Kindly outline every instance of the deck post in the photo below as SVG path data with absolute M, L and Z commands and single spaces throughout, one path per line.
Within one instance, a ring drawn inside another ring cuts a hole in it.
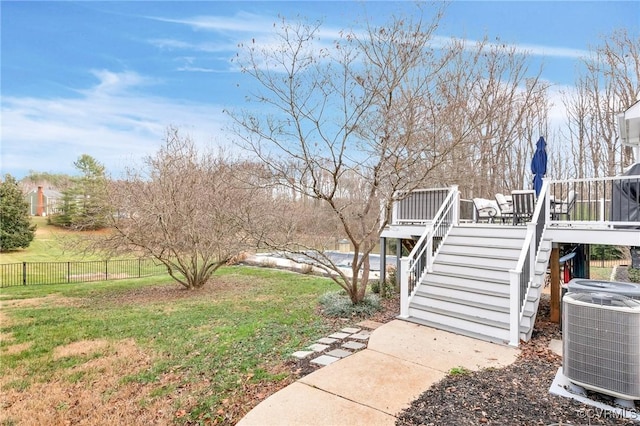
M 550 262 L 550 271 L 551 269 L 550 278 L 551 283 L 550 308 L 550 321 L 556 323 L 560 323 L 560 274 L 559 251 L 558 244 L 554 243 L 551 251 Z
M 510 283 L 510 318 L 509 322 L 510 326 L 509 330 L 509 345 L 511 346 L 518 347 L 519 343 L 520 313 L 520 276 L 522 272 L 518 273 L 517 271 L 511 270 L 509 271 Z
M 408 275 L 409 271 L 409 267 L 410 257 L 402 257 L 400 260 L 400 317 L 405 319 L 409 317 L 409 279 Z
M 452 201 L 453 205 L 452 212 L 452 224 L 454 225 L 458 225 L 459 223 L 460 211 L 460 192 L 458 189 L 458 185 L 452 185 L 451 190 L 456 192 L 455 193 L 454 198 Z

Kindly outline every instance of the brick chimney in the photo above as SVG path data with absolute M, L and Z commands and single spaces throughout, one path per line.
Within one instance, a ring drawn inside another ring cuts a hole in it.
M 36 215 L 39 216 L 43 216 L 44 210 L 44 199 L 43 188 L 42 186 L 38 186 L 37 195 L 37 204 Z

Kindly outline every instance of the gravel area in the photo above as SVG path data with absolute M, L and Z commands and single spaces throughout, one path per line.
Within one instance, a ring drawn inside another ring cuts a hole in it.
M 521 346 L 522 353 L 515 363 L 505 368 L 451 374 L 427 390 L 400 415 L 395 425 L 511 425 L 628 425 L 639 424 L 626 419 L 616 418 L 615 412 L 604 412 L 570 399 L 550 394 L 549 389 L 558 369 L 562 364 L 562 358 L 548 349 L 549 341 L 554 338 L 559 339 L 561 335 L 558 324 L 549 322 L 549 297 L 543 295 L 532 340 Z M 589 392 L 591 398 L 609 403 L 606 397 Z

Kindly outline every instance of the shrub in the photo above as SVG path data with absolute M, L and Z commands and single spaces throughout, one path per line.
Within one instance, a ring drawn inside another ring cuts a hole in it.
M 399 289 L 396 283 L 396 276 L 397 272 L 395 267 L 387 266 L 386 281 L 384 287 L 384 295 L 387 297 L 391 297 L 394 295 L 399 293 Z M 380 281 L 373 281 L 371 285 L 371 291 L 376 294 L 380 294 L 382 289 Z
M 385 297 L 391 297 L 398 292 L 396 287 L 393 282 L 386 281 L 384 288 L 384 293 Z M 381 284 L 379 280 L 376 280 L 371 282 L 371 292 L 377 295 L 380 295 L 381 289 Z
M 333 317 L 338 317 L 369 316 L 381 309 L 380 301 L 378 296 L 374 294 L 367 294 L 362 302 L 354 305 L 344 290 L 339 292 L 330 292 L 326 293 L 320 297 L 320 303 L 323 308 L 325 315 Z
M 388 288 L 392 289 L 386 293 L 391 293 L 391 291 L 394 293 L 399 293 L 400 290 L 398 285 L 397 284 L 397 268 L 393 267 L 388 267 L 387 270 L 387 282 Z
M 628 268 L 628 273 L 630 281 L 636 283 L 640 283 L 640 269 L 636 268 L 630 268 L 632 267 Z
M 299 273 L 307 275 L 312 273 L 313 272 L 313 268 L 312 265 L 306 264 L 299 266 L 298 271 Z

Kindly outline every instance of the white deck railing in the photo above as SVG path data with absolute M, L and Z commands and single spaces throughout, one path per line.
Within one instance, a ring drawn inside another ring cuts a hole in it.
M 435 188 L 433 189 L 421 189 L 408 192 L 397 192 L 395 195 L 398 201 L 394 202 L 391 221 L 392 224 L 427 224 L 432 221 L 450 192 L 450 188 Z
M 551 215 L 550 225 L 560 226 L 569 222 L 577 225 L 584 224 L 593 225 L 598 224 L 609 227 L 624 226 L 637 226 L 640 221 L 639 213 L 640 209 L 640 176 L 618 176 L 614 177 L 549 181 L 549 204 Z M 560 201 L 569 199 L 571 193 L 575 194 L 574 202 L 569 208 L 568 214 L 554 214 L 554 211 L 559 211 Z
M 434 257 L 444 239 L 453 225 L 457 224 L 459 220 L 459 193 L 457 185 L 447 189 L 447 194 L 436 211 L 425 231 L 409 255 L 401 259 L 400 279 L 401 283 L 401 296 L 400 317 L 408 318 L 410 300 L 422 278 L 432 267 Z

